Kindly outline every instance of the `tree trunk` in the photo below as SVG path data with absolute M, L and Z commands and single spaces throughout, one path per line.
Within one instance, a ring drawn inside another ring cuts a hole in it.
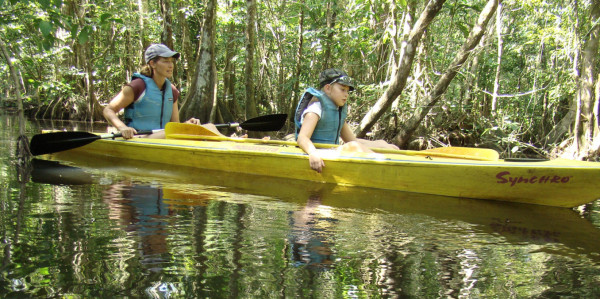
M 228 25 L 228 32 L 227 36 L 229 37 L 225 51 L 225 64 L 223 76 L 223 91 L 224 93 L 223 97 L 226 109 L 228 110 L 228 115 L 230 114 L 238 118 L 242 112 L 237 103 L 236 93 L 235 95 L 236 69 L 235 64 L 233 60 L 236 52 L 235 40 L 236 34 L 236 29 L 235 22 L 231 21 Z M 225 122 L 237 121 L 233 119 L 224 119 Z
M 477 21 L 471 30 L 470 34 L 450 65 L 434 87 L 426 99 L 424 107 L 418 107 L 413 115 L 409 120 L 405 122 L 396 138 L 400 147 L 406 147 L 416 129 L 417 129 L 421 122 L 429 112 L 440 99 L 445 92 L 448 86 L 469 56 L 472 50 L 477 46 L 485 32 L 485 28 L 492 17 L 498 5 L 499 0 L 489 0 L 485 7 L 481 12 Z
M 256 102 L 254 88 L 255 90 L 254 81 L 254 51 L 256 44 L 256 35 L 255 31 L 256 21 L 256 0 L 247 0 L 247 13 L 246 36 L 246 46 L 245 73 L 246 110 L 246 118 L 249 119 L 258 116 L 258 112 Z
M 595 111 L 597 97 L 595 95 L 595 80 L 598 73 L 597 68 L 600 31 L 600 26 L 598 23 L 600 20 L 600 0 L 593 0 L 591 6 L 591 22 L 593 27 L 589 32 L 589 37 L 584 46 L 582 55 L 581 68 L 578 87 L 577 97 L 577 101 L 579 105 L 579 121 L 573 125 L 578 129 L 579 134 L 575 136 L 578 141 L 578 154 L 586 156 L 590 150 L 595 152 L 599 148 L 591 148 L 593 142 L 593 138 L 598 134 L 598 119 L 596 119 L 597 111 Z
M 331 68 L 331 49 L 333 46 L 334 42 L 333 40 L 335 32 L 336 12 L 336 3 L 338 2 L 332 0 L 327 2 L 326 20 L 327 26 L 327 35 L 326 46 L 324 55 L 323 59 L 324 63 L 323 65 L 323 69 Z
M 139 17 L 138 22 L 140 27 L 139 30 L 139 34 L 140 38 L 139 41 L 139 45 L 140 49 L 144 50 L 148 45 L 145 39 L 145 33 L 144 35 L 145 30 L 144 19 L 145 15 L 143 7 L 143 3 L 142 0 L 137 0 L 138 9 L 138 13 Z M 139 61 L 145 61 L 144 55 L 143 51 L 141 54 L 141 60 Z
M 288 128 L 288 132 L 295 127 L 293 119 L 294 119 L 295 110 L 300 96 L 301 91 L 299 90 L 300 74 L 301 76 L 302 65 L 304 34 L 304 1 L 300 0 L 299 7 L 300 5 L 300 10 L 298 30 L 298 38 L 296 54 L 295 61 L 295 69 L 293 79 L 294 80 L 293 85 L 291 98 L 289 102 L 290 104 L 287 109 L 288 113 L 289 121 L 287 123 Z
M 406 85 L 407 79 L 411 71 L 413 62 L 418 45 L 424 32 L 445 3 L 445 0 L 431 0 L 426 7 L 413 28 L 409 36 L 401 48 L 400 59 L 400 63 L 397 70 L 394 74 L 389 87 L 385 90 L 383 94 L 371 109 L 367 113 L 362 120 L 358 128 L 357 137 L 364 137 L 383 114 L 392 104 L 395 99 L 401 94 Z
M 466 75 L 465 89 L 464 104 L 465 107 L 471 107 L 472 114 L 477 111 L 482 111 L 482 109 L 476 109 L 474 100 L 475 96 L 475 92 L 477 91 L 478 85 L 477 80 L 478 78 L 477 73 L 479 68 L 480 60 L 480 56 L 484 54 L 481 53 L 474 53 L 475 56 L 471 62 L 468 73 Z M 480 48 L 483 46 L 482 43 L 485 38 L 485 36 L 480 43 Z
M 182 89 L 191 90 L 192 83 L 194 78 L 196 69 L 194 64 L 192 63 L 198 59 L 197 52 L 198 47 L 196 43 L 196 30 L 193 29 L 192 24 L 189 17 L 186 16 L 187 4 L 183 1 L 177 1 L 178 6 L 177 13 L 177 20 L 183 20 L 179 27 L 181 31 L 181 41 L 179 42 L 181 49 L 182 62 L 184 61 L 188 62 L 185 65 L 181 63 L 179 64 L 180 74 L 186 80 L 180 83 L 185 83 L 185 86 L 182 86 Z
M 492 105 L 491 109 L 492 113 L 496 112 L 499 91 L 500 85 L 500 77 L 502 57 L 503 50 L 502 27 L 502 5 L 503 4 L 499 3 L 496 12 L 496 24 L 497 44 L 498 42 L 497 49 L 498 53 L 497 54 L 497 63 L 495 76 L 494 87 L 492 98 Z
M 170 0 L 160 0 L 160 5 L 163 22 L 163 31 L 161 37 L 161 42 L 176 52 L 175 48 L 173 36 L 173 28 L 171 10 Z M 173 71 L 173 78 L 177 78 L 177 64 Z
M 199 50 L 194 77 L 190 91 L 181 109 L 181 121 L 193 117 L 197 117 L 203 124 L 211 120 L 211 113 L 215 96 L 214 94 L 215 76 L 216 69 L 215 66 L 215 54 L 216 16 L 217 0 L 211 0 L 207 2 Z
M 0 38 L 0 50 L 2 55 L 5 59 L 9 70 L 10 76 L 14 84 L 16 96 L 17 106 L 19 117 L 19 136 L 24 135 L 24 126 L 25 122 L 24 115 L 24 111 L 22 101 L 22 94 L 26 94 L 24 90 L 22 92 L 21 87 L 15 66 L 13 65 L 10 53 L 7 48 L 5 42 Z

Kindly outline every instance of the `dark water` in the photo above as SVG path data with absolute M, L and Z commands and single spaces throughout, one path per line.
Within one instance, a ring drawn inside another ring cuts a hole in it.
M 19 182 L 15 162 L 15 142 L 18 130 L 16 118 L 0 115 L 0 297 L 107 297 L 178 298 L 182 297 L 241 298 L 594 298 L 600 297 L 600 207 L 598 202 L 574 210 L 351 188 L 261 177 L 254 177 L 153 164 L 79 156 L 71 154 L 52 155 L 32 162 L 33 167 L 23 177 L 30 180 Z M 30 137 L 42 128 L 73 128 L 72 124 L 53 124 L 28 122 L 27 133 Z M 77 124 L 79 130 L 90 130 L 92 126 Z

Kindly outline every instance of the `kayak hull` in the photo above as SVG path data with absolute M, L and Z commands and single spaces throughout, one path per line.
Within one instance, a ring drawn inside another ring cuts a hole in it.
M 481 161 L 431 156 L 414 156 L 398 154 L 385 154 L 342 152 L 333 149 L 323 150 L 325 166 L 321 174 L 309 168 L 308 157 L 299 147 L 263 144 L 258 139 L 256 143 L 224 141 L 188 140 L 135 138 L 128 140 L 118 139 L 102 139 L 70 151 L 135 160 L 247 174 L 261 175 L 323 183 L 403 191 L 456 197 L 494 200 L 563 207 L 574 207 L 600 199 L 598 184 L 600 180 L 600 163 L 558 159 L 540 162 Z

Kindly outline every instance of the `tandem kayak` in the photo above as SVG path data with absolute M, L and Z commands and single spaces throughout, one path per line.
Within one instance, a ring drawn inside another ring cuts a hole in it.
M 127 140 L 121 138 L 96 140 L 88 144 L 64 152 L 78 153 L 213 170 L 333 184 L 420 193 L 463 198 L 483 199 L 562 207 L 575 207 L 599 199 L 600 163 L 560 159 L 545 161 L 505 161 L 486 154 L 482 158 L 465 148 L 466 154 L 450 154 L 445 151 L 396 151 L 390 150 L 374 153 L 345 152 L 332 149 L 321 149 L 325 164 L 322 174 L 309 168 L 308 156 L 292 142 L 263 140 L 259 139 L 216 137 L 187 134 L 167 134 L 168 139 L 135 138 Z

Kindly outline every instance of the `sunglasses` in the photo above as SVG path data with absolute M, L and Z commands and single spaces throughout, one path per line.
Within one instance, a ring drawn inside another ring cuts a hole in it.
M 354 90 L 354 81 L 351 77 L 344 75 L 341 76 L 331 81 L 329 84 L 339 83 L 344 85 L 349 86 L 351 91 Z

